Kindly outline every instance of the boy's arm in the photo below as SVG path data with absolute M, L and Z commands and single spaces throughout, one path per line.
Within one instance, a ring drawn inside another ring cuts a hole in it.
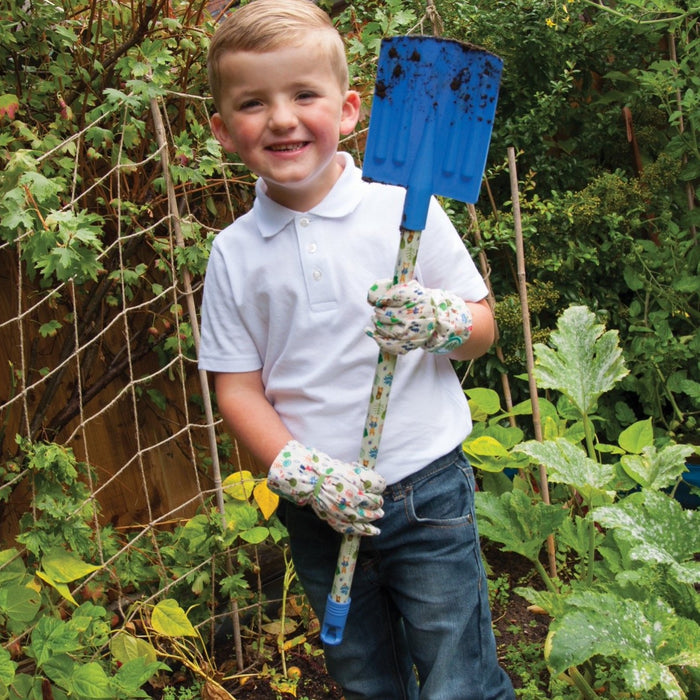
M 383 516 L 381 494 L 385 487 L 385 480 L 377 473 L 358 464 L 339 461 L 311 447 L 306 447 L 295 440 L 265 395 L 261 371 L 216 374 L 215 388 L 219 410 L 226 424 L 260 464 L 269 466 L 266 482 L 272 491 L 301 506 L 310 505 L 317 515 L 340 533 L 374 535 L 380 531 L 371 523 Z
M 219 373 L 215 375 L 214 384 L 219 410 L 227 426 L 246 447 L 256 461 L 267 469 L 273 462 L 280 451 L 292 436 L 265 395 L 261 370 L 251 372 L 231 373 Z

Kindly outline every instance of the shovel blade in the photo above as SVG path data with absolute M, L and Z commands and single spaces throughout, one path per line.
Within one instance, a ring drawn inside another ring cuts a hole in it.
M 491 136 L 503 63 L 499 57 L 483 49 L 454 40 L 420 36 L 400 36 L 382 40 L 363 167 L 363 176 L 366 180 L 401 186 L 407 189 L 402 226 L 415 231 L 424 229 L 431 194 L 471 203 L 477 200 Z

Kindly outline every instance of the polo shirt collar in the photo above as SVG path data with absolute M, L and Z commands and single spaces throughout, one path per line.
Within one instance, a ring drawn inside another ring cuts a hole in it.
M 359 205 L 362 194 L 362 188 L 367 184 L 362 181 L 361 172 L 355 165 L 349 153 L 339 152 L 338 157 L 342 158 L 344 162 L 343 172 L 331 190 L 321 202 L 307 213 L 321 217 L 330 218 L 341 218 L 351 213 Z M 263 237 L 268 238 L 278 233 L 301 212 L 289 209 L 275 202 L 267 194 L 264 182 L 260 177 L 255 186 L 256 196 L 253 206 L 258 227 Z

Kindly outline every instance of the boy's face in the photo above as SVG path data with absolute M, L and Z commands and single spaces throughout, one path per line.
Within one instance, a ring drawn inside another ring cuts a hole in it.
M 212 131 L 226 151 L 238 153 L 243 162 L 267 184 L 269 196 L 280 204 L 299 211 L 309 210 L 323 199 L 339 177 L 342 168 L 335 157 L 340 134 L 351 134 L 359 118 L 360 98 L 354 91 L 343 91 L 326 55 L 319 45 L 310 43 L 302 47 L 287 47 L 267 52 L 231 52 L 221 56 L 220 69 L 222 89 L 217 112 L 211 119 Z

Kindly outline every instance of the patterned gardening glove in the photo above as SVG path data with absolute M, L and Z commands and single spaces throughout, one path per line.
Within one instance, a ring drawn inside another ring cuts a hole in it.
M 333 459 L 321 452 L 305 446 L 291 439 L 278 454 L 268 472 L 267 482 L 270 489 L 279 495 L 299 505 L 310 504 L 316 514 L 334 529 L 342 534 L 379 535 L 379 529 L 369 523 L 383 516 L 381 494 L 387 484 L 381 475 L 356 463 L 348 463 Z
M 368 301 L 374 308 L 373 325 L 365 331 L 375 340 L 383 351 L 398 355 L 419 348 L 438 354 L 448 354 L 460 347 L 468 338 L 472 329 L 472 315 L 465 301 L 455 294 L 444 290 L 424 288 L 415 280 L 395 285 L 389 280 L 380 280 L 371 287 L 368 294 Z

